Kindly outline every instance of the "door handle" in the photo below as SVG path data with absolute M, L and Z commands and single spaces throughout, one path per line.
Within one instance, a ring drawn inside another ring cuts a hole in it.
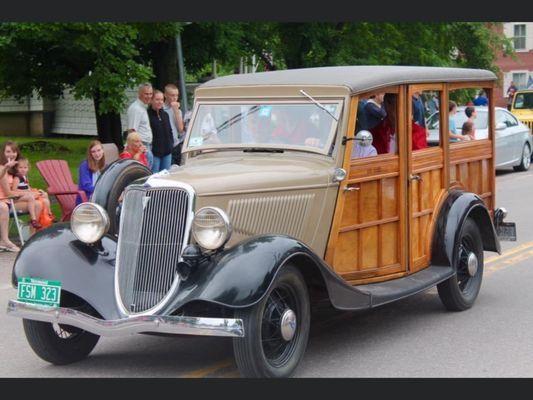
M 358 186 L 346 186 L 344 189 L 345 192 L 349 192 L 358 191 L 360 190 L 360 187 Z
M 413 180 L 422 181 L 422 177 L 420 175 L 416 174 L 411 174 L 409 177 L 409 178 L 412 182 Z

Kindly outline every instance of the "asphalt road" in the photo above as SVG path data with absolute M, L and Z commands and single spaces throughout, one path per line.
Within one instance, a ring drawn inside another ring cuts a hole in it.
M 497 205 L 506 207 L 510 212 L 507 220 L 517 222 L 518 242 L 502 242 L 503 254 L 485 253 L 485 271 L 483 285 L 473 309 L 458 313 L 447 312 L 441 304 L 435 289 L 370 311 L 352 313 L 323 309 L 313 313 L 312 330 L 307 351 L 296 373 L 295 377 L 533 377 L 533 267 L 533 230 L 530 225 L 533 215 L 530 205 L 533 197 L 533 169 L 527 173 L 498 172 L 497 177 Z M 87 360 L 67 366 L 52 366 L 37 357 L 26 342 L 21 321 L 0 312 L 0 377 L 238 377 L 230 339 L 190 337 L 165 337 L 141 335 L 119 338 L 102 338 Z M 0 252 L 0 304 L 6 305 L 9 298 L 16 298 L 16 293 L 9 283 L 14 254 Z

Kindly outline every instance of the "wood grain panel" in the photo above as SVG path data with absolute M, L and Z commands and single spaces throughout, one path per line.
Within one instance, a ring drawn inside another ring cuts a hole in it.
M 348 226 L 353 226 L 359 224 L 359 207 L 357 207 L 359 198 L 359 191 L 353 191 L 349 192 L 345 192 L 344 210 L 343 211 L 340 230 Z
M 361 259 L 360 270 L 369 269 L 375 269 L 381 267 L 378 263 L 378 245 L 377 247 L 378 239 L 378 226 L 367 228 L 360 230 L 361 239 L 360 240 L 361 250 L 365 250 L 361 252 Z
M 386 178 L 381 181 L 381 206 L 382 218 L 386 218 L 395 217 L 399 216 L 399 209 L 398 186 L 398 179 L 392 178 Z
M 340 275 L 352 285 L 376 282 L 383 281 L 399 277 L 405 275 L 400 264 L 399 264 L 389 266 L 377 269 L 371 269 L 359 271 L 348 273 L 341 273 Z M 399 271 L 402 274 L 398 275 Z
M 359 209 L 359 222 L 363 223 L 365 222 L 378 220 L 380 218 L 379 213 L 379 181 L 376 180 L 372 181 L 360 183 L 361 188 L 359 192 L 359 201 L 357 205 Z
M 335 269 L 338 273 L 353 271 L 357 270 L 357 257 L 355 256 L 358 252 L 359 238 L 359 231 L 355 230 L 344 233 L 341 233 L 338 238 L 335 250 Z
M 381 265 L 386 266 L 399 263 L 400 259 L 399 260 L 400 255 L 398 249 L 397 242 L 399 239 L 399 223 L 390 223 L 382 225 L 380 229 L 381 245 Z
M 399 156 L 390 154 L 392 155 L 379 155 L 378 157 L 354 159 L 350 165 L 350 170 L 348 176 L 348 183 L 352 183 L 377 179 L 386 176 L 397 176 L 399 172 Z

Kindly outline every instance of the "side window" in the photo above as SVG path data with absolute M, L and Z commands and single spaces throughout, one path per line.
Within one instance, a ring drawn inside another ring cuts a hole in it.
M 431 146 L 437 146 L 440 144 L 441 130 L 441 103 L 440 105 L 441 92 L 437 91 L 423 91 L 413 93 L 411 100 L 412 118 L 411 122 L 412 138 L 412 149 L 415 151 Z
M 488 107 L 489 102 L 486 92 L 481 88 L 467 88 L 450 91 L 449 95 L 450 99 L 449 113 L 450 139 L 451 142 L 461 142 L 484 139 L 488 138 L 488 116 L 489 118 Z M 501 122 L 505 122 L 505 116 L 496 113 L 496 123 L 498 123 L 498 118 L 501 118 Z
M 370 96 L 362 96 L 358 105 L 355 135 L 351 158 L 353 159 L 365 157 L 372 157 L 384 154 L 397 154 L 398 108 L 398 94 L 381 92 L 373 94 Z
M 512 114 L 505 112 L 506 119 L 506 123 L 508 127 L 513 127 L 518 125 L 518 121 L 516 119 Z

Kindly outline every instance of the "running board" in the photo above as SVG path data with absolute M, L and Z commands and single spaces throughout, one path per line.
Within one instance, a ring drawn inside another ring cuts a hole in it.
M 356 286 L 357 289 L 366 294 L 370 295 L 370 307 L 375 307 L 407 297 L 430 288 L 454 275 L 455 272 L 451 266 L 431 266 L 421 271 L 405 277 L 384 282 Z

